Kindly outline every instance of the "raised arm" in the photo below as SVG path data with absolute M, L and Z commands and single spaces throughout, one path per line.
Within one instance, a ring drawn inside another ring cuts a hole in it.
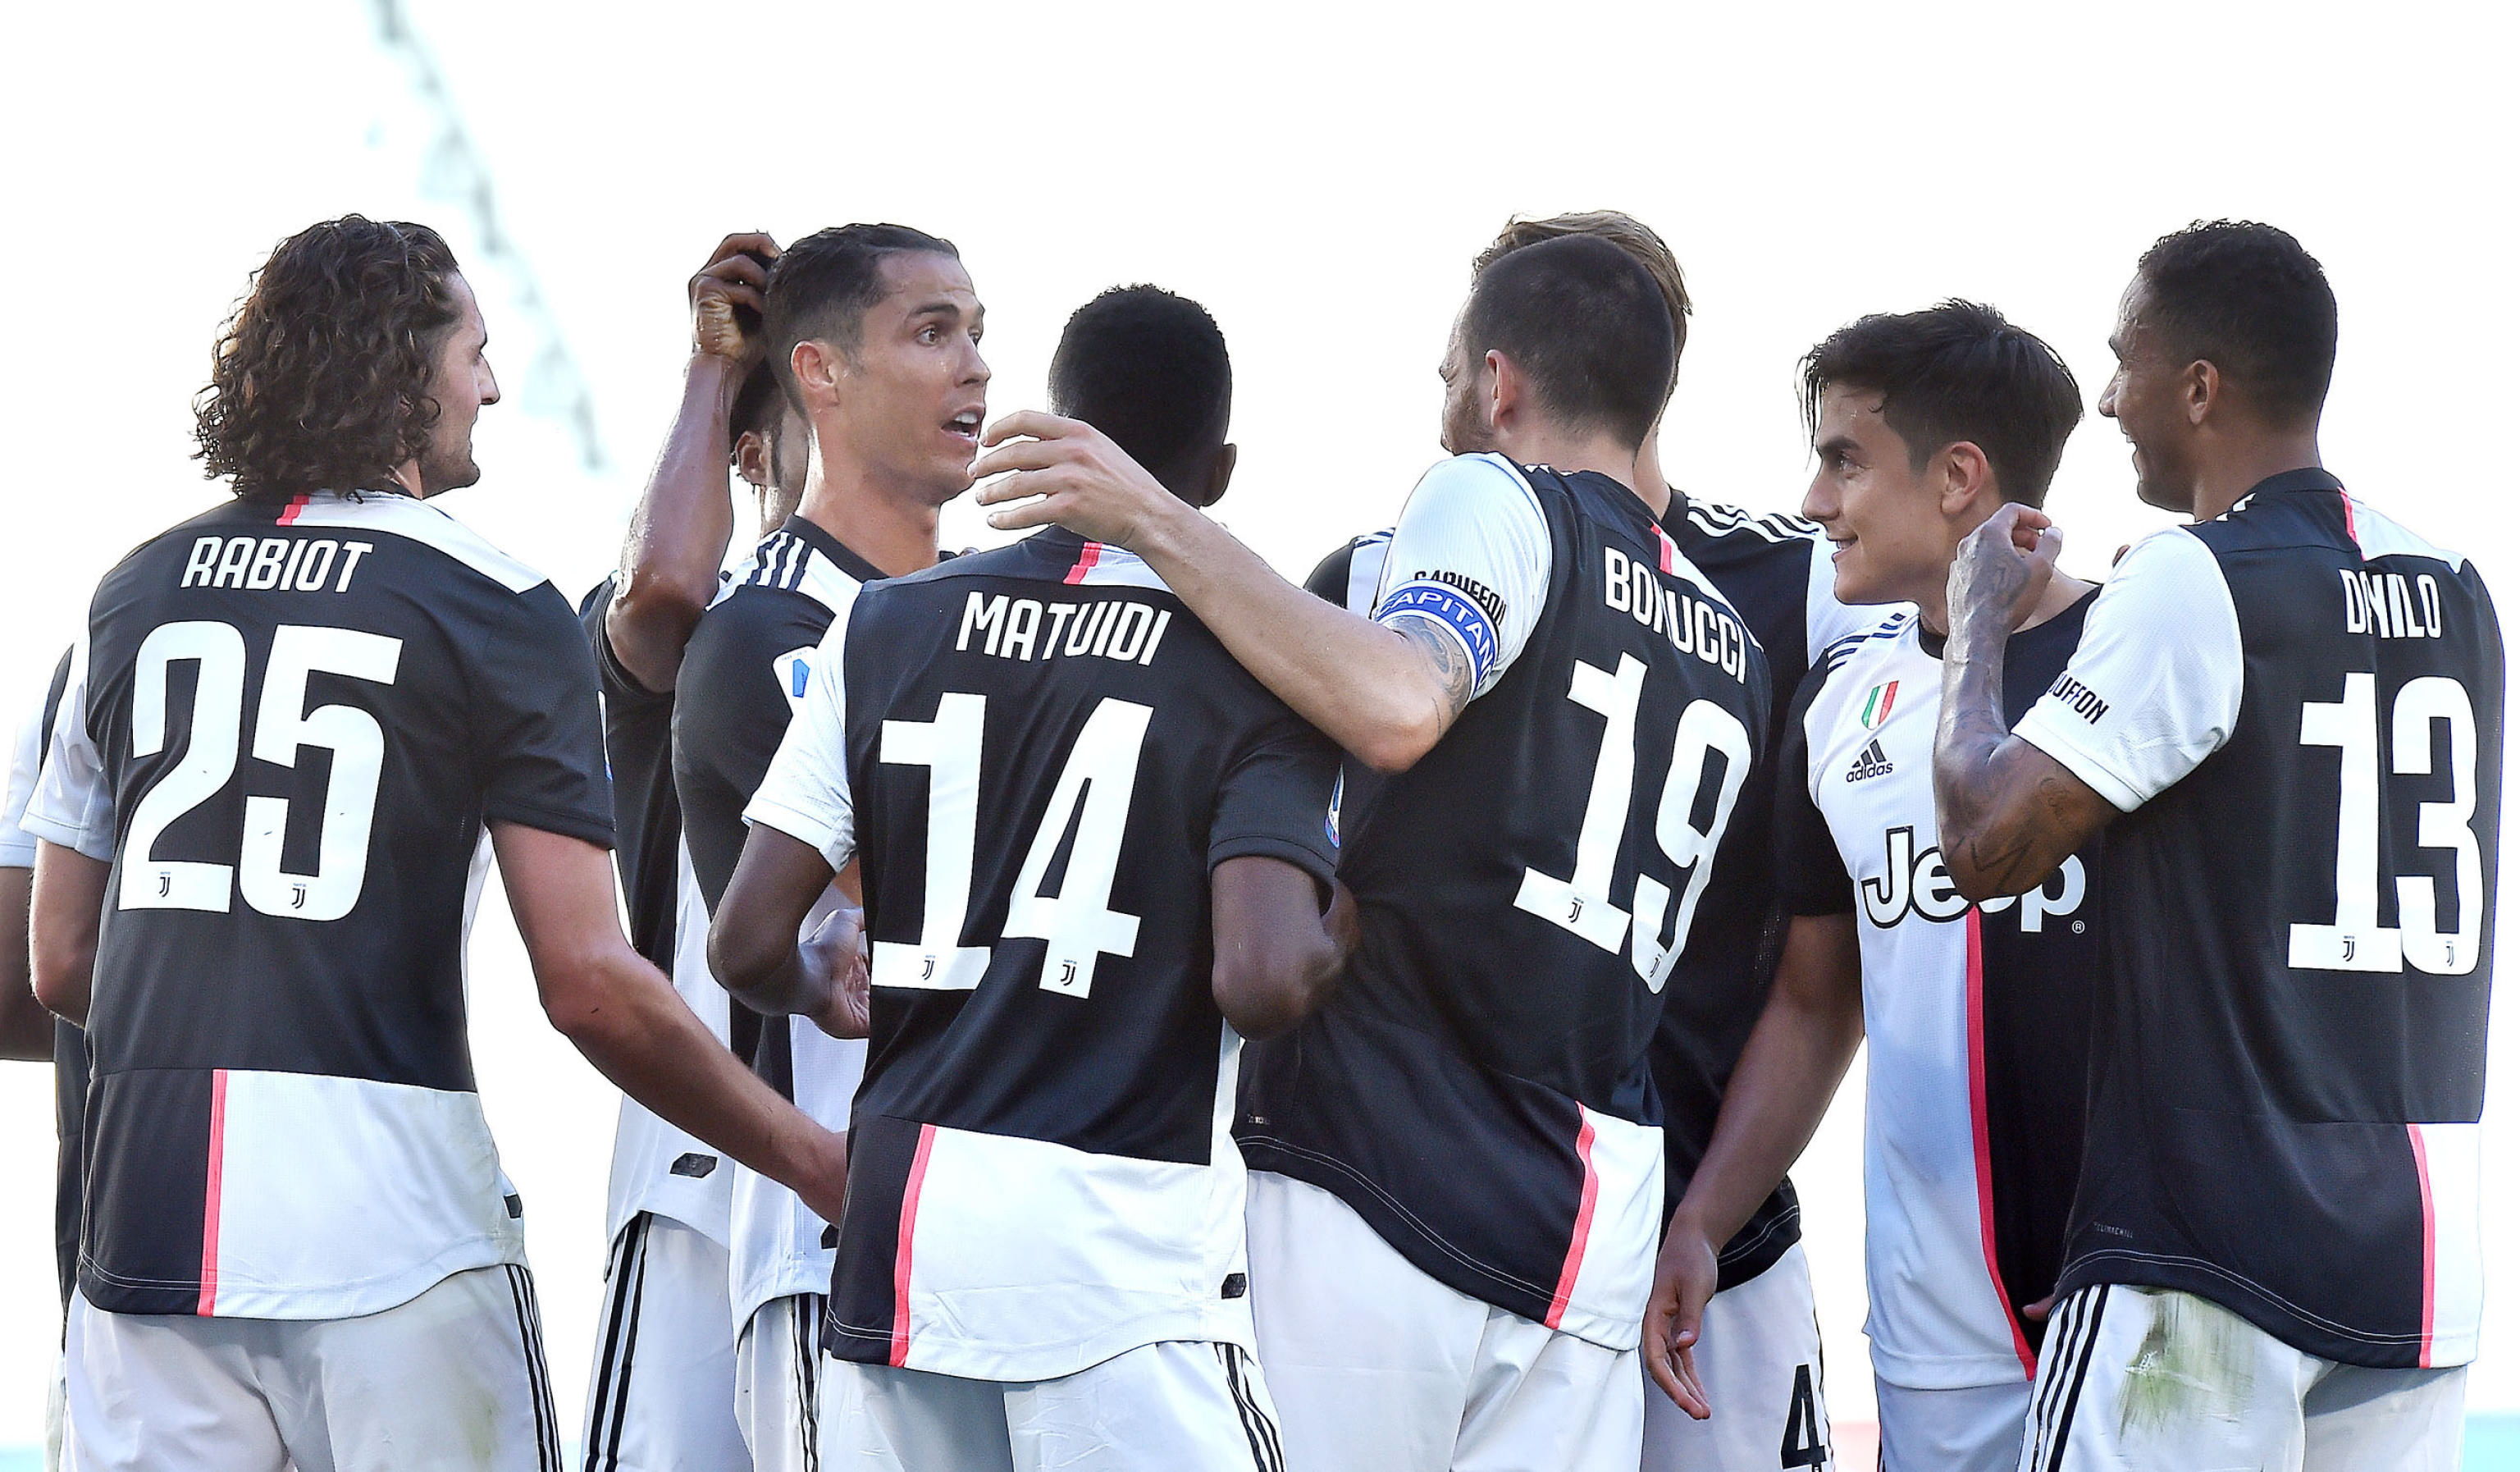
M 740 387 L 764 350 L 758 327 L 767 261 L 779 249 L 767 235 L 729 235 L 689 286 L 694 324 L 694 350 L 686 368 L 683 399 L 632 519 L 606 628 L 616 660 L 644 687 L 659 693 L 673 688 L 684 645 L 714 594 L 734 524 L 729 490 L 730 416 Z
M 1853 914 L 1798 915 L 1791 922 L 1770 997 L 1728 1084 L 1714 1136 L 1674 1215 L 1657 1266 L 1642 1338 L 1648 1371 L 1667 1396 L 1692 1416 L 1703 1419 L 1712 1411 L 1692 1362 L 1703 1311 L 1719 1281 L 1718 1255 L 1785 1176 L 1821 1124 L 1864 1035 L 1860 955 Z
M 1176 497 L 1099 432 L 1080 422 L 1028 411 L 1002 420 L 988 431 L 993 450 L 973 467 L 977 477 L 1013 473 L 979 489 L 978 501 L 1003 508 L 991 514 L 992 526 L 1010 529 L 1057 523 L 1082 535 L 1128 548 L 1142 556 L 1251 673 L 1300 714 L 1367 764 L 1385 772 L 1405 771 L 1432 748 L 1476 694 L 1494 653 L 1495 616 L 1488 616 L 1490 647 L 1481 651 L 1435 614 L 1374 621 L 1325 602 L 1284 579 L 1215 522 Z M 1395 541 L 1394 571 L 1406 554 Z
M 788 1185 L 827 1219 L 837 1219 L 845 1187 L 846 1154 L 842 1141 L 785 1101 L 714 1038 L 662 974 L 633 951 L 618 926 L 609 862 L 603 850 L 582 840 L 505 821 L 491 828 L 502 877 L 532 965 L 543 1007 L 555 1027 L 626 1094 L 676 1127 L 763 1174 Z
M 1943 859 L 1957 890 L 1973 901 L 2027 892 L 2092 839 L 2116 813 L 2113 805 L 2050 754 L 2014 735 L 2002 708 L 2004 647 L 2012 631 L 2038 601 L 2052 574 L 2060 539 L 2047 517 L 2026 506 L 2010 503 L 1964 539 L 1950 576 L 1948 603 L 1952 628 L 1944 659 L 1944 699 L 1935 748 L 1934 786 Z

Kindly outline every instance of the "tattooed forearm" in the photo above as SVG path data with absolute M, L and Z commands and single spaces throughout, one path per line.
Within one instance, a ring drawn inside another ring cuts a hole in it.
M 1475 668 L 1456 636 L 1421 618 L 1395 619 L 1391 626 L 1423 653 L 1439 683 L 1439 703 L 1434 714 L 1438 729 L 1447 729 L 1467 706 L 1474 692 Z
M 2003 630 L 1957 630 L 1946 652 L 1944 702 L 1935 752 L 1934 776 L 1940 835 L 1946 865 L 1956 886 L 1972 900 L 2021 893 L 2039 884 L 2104 824 L 2111 813 L 2105 804 L 2045 753 L 2011 736 L 2002 705 Z

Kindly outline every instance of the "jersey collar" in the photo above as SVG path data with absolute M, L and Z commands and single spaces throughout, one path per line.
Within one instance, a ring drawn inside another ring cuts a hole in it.
M 2309 467 L 2280 473 L 2255 483 L 2243 499 L 2266 494 L 2306 491 L 2341 492 L 2344 488 L 2342 482 L 2324 468 Z
M 799 513 L 791 516 L 780 529 L 806 543 L 808 547 L 831 561 L 844 573 L 861 582 L 878 581 L 889 575 L 839 541 L 827 530 Z

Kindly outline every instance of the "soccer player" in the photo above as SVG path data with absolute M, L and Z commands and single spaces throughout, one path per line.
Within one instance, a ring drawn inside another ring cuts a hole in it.
M 1286 583 L 1220 529 L 1181 507 L 1084 427 L 1033 414 L 995 426 L 983 500 L 1043 499 L 994 513 L 1001 526 L 1048 522 L 1137 550 L 1250 670 L 1349 752 L 1391 776 L 1341 863 L 1362 916 L 1359 949 L 1330 1001 L 1288 1036 L 1254 1049 L 1245 1071 L 1238 1130 L 1250 1164 L 1254 1311 L 1294 1464 L 1397 1470 L 1505 1464 L 1633 1472 L 1640 1456 L 1643 1376 L 1636 1352 L 1663 1206 L 1662 1148 L 1647 1055 L 1668 983 L 1764 735 L 1769 690 L 1765 657 L 1738 617 L 1658 525 L 1668 499 L 1635 490 L 1638 455 L 1671 380 L 1675 330 L 1650 274 L 1609 242 L 1574 236 L 1509 251 L 1477 274 L 1445 365 L 1447 460 L 1421 480 L 1392 536 L 1378 621 L 1359 618 Z
M 1661 525 L 1726 597 L 1768 653 L 1771 675 L 1771 750 L 1746 782 L 1697 922 L 1670 985 L 1651 1061 L 1664 1114 L 1667 1218 L 1710 1139 L 1726 1082 L 1767 992 L 1781 925 L 1767 846 L 1774 751 L 1791 695 L 1811 663 L 1835 639 L 1877 623 L 1883 610 L 1853 608 L 1837 599 L 1821 529 L 1795 516 L 1761 515 L 1691 497 L 1668 486 L 1658 460 L 1659 417 L 1638 453 L 1637 485 L 1670 497 Z M 1721 1330 L 1694 1363 L 1707 1395 L 1727 1407 L 1723 1417 L 1693 1420 L 1657 1391 L 1646 1393 L 1643 1466 L 1647 1472 L 1678 1467 L 1768 1469 L 1785 1446 L 1806 1456 L 1829 1445 L 1819 1330 L 1792 1186 L 1780 1180 L 1721 1253 L 1721 1295 L 1708 1306 Z M 1591 211 L 1509 223 L 1476 262 L 1481 266 L 1512 249 L 1564 235 L 1595 235 L 1623 249 L 1652 275 L 1674 323 L 1676 351 L 1684 349 L 1691 305 L 1678 262 L 1657 233 L 1624 212 Z M 1363 615 L 1373 612 L 1389 531 L 1356 539 L 1318 568 L 1307 587 Z M 1341 821 L 1360 825 L 1379 779 L 1351 761 L 1343 772 Z
M 1883 1465 L 1890 1472 L 2004 1472 L 2018 1456 L 2041 1323 L 2021 1311 L 2051 1293 L 2080 1147 L 2089 1005 L 2101 942 L 2089 854 L 2070 858 L 2038 891 L 1977 908 L 1957 897 L 1936 848 L 1930 759 L 1948 628 L 1943 594 L 1958 544 L 2007 501 L 2039 506 L 2081 410 L 2073 377 L 2047 345 L 1987 307 L 1955 300 L 1925 311 L 1866 317 L 1823 340 L 1803 361 L 1803 400 L 1820 467 L 1802 508 L 1827 531 L 1839 596 L 1851 604 L 1912 604 L 1829 649 L 1792 703 L 1778 784 L 1777 881 L 1793 914 L 1775 989 L 1730 1084 L 1716 1136 L 1674 1219 L 1646 1329 L 1649 1346 L 1688 1334 L 1699 1376 L 1734 1326 L 1717 1318 L 1720 1250 L 1757 1210 L 1819 1125 L 1859 1042 L 1869 1034 L 1865 1164 L 1868 1283 Z M 2093 587 L 2057 577 L 2012 639 L 2006 709 L 2026 711 L 2073 652 Z M 1720 1422 L 1730 1408 L 1715 1384 L 1700 1384 Z
M 797 960 L 797 927 L 837 868 L 862 854 L 875 1018 L 824 1344 L 834 1357 L 823 1453 L 829 1466 L 1014 1472 L 1273 1472 L 1283 1464 L 1272 1406 L 1252 1357 L 1241 1163 L 1229 1129 L 1241 1037 L 1280 1034 L 1315 1004 L 1340 959 L 1326 910 L 1336 849 L 1325 821 L 1336 759 L 1328 745 L 1263 689 L 1130 553 L 1058 529 L 863 591 L 828 639 L 816 681 L 749 812 L 755 826 L 713 931 L 713 955 L 730 986 L 763 1006 L 832 1010 L 830 981 Z M 1222 335 L 1196 303 L 1142 286 L 1100 296 L 1069 322 L 1051 366 L 1056 404 L 1103 428 L 1188 506 L 1213 502 L 1230 476 L 1230 369 Z
M 789 246 L 770 274 L 763 304 L 768 359 L 806 427 L 806 484 L 798 509 L 762 542 L 693 630 L 675 685 L 673 764 L 695 877 L 708 912 L 714 912 L 744 844 L 743 812 L 813 679 L 818 645 L 862 581 L 913 573 L 936 561 L 937 509 L 968 488 L 990 372 L 979 351 L 983 308 L 951 243 L 900 225 L 857 225 L 820 231 Z M 732 1197 L 730 1307 L 737 1329 L 737 1414 L 757 1468 L 769 1472 L 814 1466 L 819 1371 L 815 1335 L 831 1274 L 830 1221 L 773 1179 L 738 1172 Z M 765 1080 L 832 1128 L 846 1126 L 865 1044 L 830 1036 L 808 1022 L 737 1010 L 732 1035 Z M 705 975 L 705 928 L 698 911 L 680 938 L 679 975 Z
M 2099 405 L 2132 440 L 2139 497 L 2196 520 L 2137 543 L 2090 610 L 2080 648 L 2028 714 L 2010 719 L 2007 631 L 2046 598 L 2058 538 L 2043 516 L 2007 507 L 1964 543 L 1951 582 L 1952 631 L 1934 770 L 1942 845 L 1954 884 L 1966 896 L 2025 895 L 2103 830 L 2104 984 L 2094 1003 L 2089 1130 L 2021 1466 L 2044 1472 L 2239 1466 L 2367 1472 L 2455 1467 L 2479 1316 L 2478 1148 L 2501 789 L 2503 652 L 2492 602 L 2473 565 L 2357 500 L 2320 463 L 2317 434 L 2336 345 L 2337 306 L 2321 268 L 2289 234 L 2263 224 L 2217 221 L 2164 236 L 2142 256 L 2110 339 L 2119 363 Z
M 109 574 L 95 597 L 26 829 L 39 840 L 33 948 L 38 995 L 89 1032 L 88 1207 L 68 1342 L 71 1464 L 84 1468 L 555 1467 L 560 1452 L 516 1195 L 503 1177 L 472 1083 L 465 1028 L 465 936 L 486 848 L 494 847 L 548 1015 L 602 1071 L 672 1124 L 832 1203 L 845 1181 L 844 1146 L 742 1069 L 621 936 L 605 850 L 613 835 L 590 657 L 567 605 L 550 585 L 425 501 L 478 479 L 470 441 L 479 409 L 498 400 L 480 312 L 446 245 L 426 227 L 347 217 L 311 226 L 278 248 L 224 333 L 199 421 L 204 461 L 236 490 L 231 501 L 151 539 Z
M 598 667 L 629 939 L 642 955 L 673 977 L 683 998 L 724 1043 L 730 1024 L 728 997 L 700 966 L 676 967 L 676 930 L 687 914 L 706 930 L 683 850 L 681 815 L 670 767 L 673 690 L 685 641 L 727 575 L 721 570 L 733 525 L 728 480 L 730 462 L 753 484 L 765 536 L 789 516 L 802 486 L 801 434 L 779 435 L 786 402 L 764 358 L 759 294 L 777 244 L 758 233 L 727 236 L 689 286 L 695 337 L 680 408 L 633 518 L 621 571 L 593 588 L 578 610 Z M 749 1458 L 736 1417 L 735 1329 L 729 1300 L 730 1169 L 708 1148 L 625 1097 L 616 1132 L 606 1213 L 609 1256 L 581 1448 L 587 1470 L 742 1467 Z
M 23 830 L 22 819 L 40 777 L 50 732 L 68 680 L 71 657 L 66 650 L 21 726 L 12 753 L 4 808 L 0 806 L 0 1057 L 53 1064 L 58 1149 L 54 1215 L 57 1283 L 66 1321 L 75 1278 L 84 1181 L 80 1139 L 88 1073 L 83 1031 L 48 1012 L 32 990 L 27 940 L 36 841 Z M 66 1385 L 58 1365 L 46 1408 L 46 1468 L 59 1468 L 64 1431 Z

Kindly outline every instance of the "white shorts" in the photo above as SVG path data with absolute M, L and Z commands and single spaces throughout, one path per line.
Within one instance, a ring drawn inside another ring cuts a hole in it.
M 1875 1379 L 1880 1434 L 1881 1472 L 2012 1472 L 2020 1458 L 2032 1388 L 2027 1378 L 1991 1386 L 1924 1390 L 1894 1385 Z
M 608 1269 L 584 1431 L 584 1472 L 712 1472 L 744 1464 L 744 1447 L 736 1422 L 736 1365 L 730 1321 L 727 1249 L 703 1233 L 672 1219 L 643 1212 L 631 1218 L 616 1240 Z
M 562 1455 L 530 1276 L 521 1265 L 496 1265 L 454 1273 L 403 1305 L 355 1319 L 281 1320 L 111 1313 L 74 1297 L 68 1323 L 68 1430 L 64 1465 L 89 1472 L 423 1472 L 492 1469 L 498 1472 L 560 1472 Z
M 2032 1395 L 2032 1416 L 2017 1466 L 2024 1472 L 2199 1472 L 2229 1467 L 2273 1472 L 2454 1472 L 2461 1458 L 2466 1367 L 2376 1370 L 2305 1355 L 2211 1301 L 2184 1292 L 2102 1284 L 2078 1291 L 2058 1305 L 2050 1319 Z
M 1756 1277 L 1714 1295 L 1705 1308 L 1694 1362 L 1713 1411 L 1708 1421 L 1691 1420 L 1647 1377 L 1644 1389 L 1643 1472 L 1778 1472 L 1778 1468 L 1834 1468 L 1825 1403 L 1820 1334 L 1806 1255 L 1798 1243 Z
M 817 1466 L 823 1360 L 818 1348 L 826 1295 L 813 1294 L 779 1297 L 762 1304 L 745 1326 L 736 1348 L 735 1386 L 736 1416 L 754 1472 L 810 1472 Z
M 1260 1357 L 1283 1412 L 1286 1464 L 1292 1472 L 1636 1472 L 1643 1414 L 1642 1359 L 1635 1350 L 1613 1351 L 1523 1318 L 1440 1284 L 1403 1258 L 1344 1203 L 1318 1187 L 1272 1173 L 1251 1173 L 1247 1214 L 1252 1295 Z
M 1249 1353 L 1233 1344 L 1170 1341 L 1137 1348 L 1070 1376 L 1026 1384 L 976 1380 L 827 1358 L 824 1381 L 831 1411 L 823 1420 L 822 1463 L 855 1472 L 1285 1472 L 1268 1390 Z

